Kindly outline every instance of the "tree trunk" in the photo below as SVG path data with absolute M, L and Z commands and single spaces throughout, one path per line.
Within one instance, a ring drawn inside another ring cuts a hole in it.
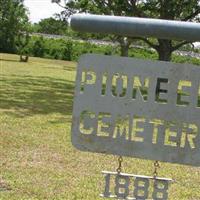
M 165 51 L 161 50 L 158 52 L 159 56 L 159 60 L 164 61 L 171 61 L 171 53 L 172 55 L 171 51 Z
M 120 43 L 121 51 L 121 56 L 124 57 L 128 57 L 128 55 L 130 43 L 127 38 L 120 38 L 119 43 Z
M 29 56 L 28 55 L 22 56 L 24 55 L 20 55 L 20 62 L 28 62 Z
M 121 56 L 124 57 L 128 57 L 129 47 L 128 45 L 124 46 L 121 46 Z
M 159 43 L 158 48 L 156 49 L 158 53 L 159 56 L 159 60 L 166 61 L 171 61 L 172 51 L 172 41 L 170 40 L 159 39 L 158 41 Z

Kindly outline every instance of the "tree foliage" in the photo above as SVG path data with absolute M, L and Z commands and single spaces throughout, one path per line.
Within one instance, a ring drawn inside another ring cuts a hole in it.
M 74 13 L 85 13 L 100 14 L 111 15 L 124 16 L 137 17 L 152 18 L 172 20 L 187 21 L 198 21 L 200 12 L 200 0 L 118 0 L 114 1 L 110 0 L 72 0 L 70 1 L 65 1 L 65 6 L 67 15 L 69 16 Z M 153 39 L 139 37 L 135 38 L 125 38 L 117 36 L 115 39 L 120 43 L 122 51 L 122 55 L 128 56 L 127 50 L 134 39 L 142 40 L 157 51 L 160 60 L 164 60 L 168 61 L 172 59 L 171 58 L 172 52 L 176 50 L 185 44 L 186 44 L 192 41 L 175 41 L 163 39 L 151 40 Z M 61 0 L 52 0 L 57 3 L 61 5 Z
M 52 17 L 44 19 L 42 19 L 39 23 L 35 24 L 34 25 L 34 29 L 33 27 L 34 32 L 44 33 L 47 34 L 53 34 L 62 35 L 66 33 L 67 31 L 68 24 L 67 22 L 60 19 L 56 19 Z
M 4 52 L 13 53 L 17 50 L 17 45 L 21 45 L 20 41 L 16 41 L 21 39 L 24 36 L 23 32 L 24 33 L 28 32 L 29 22 L 27 14 L 27 11 L 23 4 L 23 0 L 0 0 L 0 28 L 1 26 L 0 33 L 0 52 Z M 26 33 L 25 35 L 27 38 Z

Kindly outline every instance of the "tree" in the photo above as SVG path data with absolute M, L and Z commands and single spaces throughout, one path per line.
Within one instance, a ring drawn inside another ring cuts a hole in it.
M 1 26 L 0 33 L 0 52 L 15 53 L 17 49 L 17 41 L 20 37 L 20 39 L 24 36 L 23 33 L 28 31 L 29 22 L 27 14 L 27 11 L 23 4 L 23 0 L 0 0 L 0 28 Z
M 37 32 L 42 33 L 51 34 L 55 34 L 62 35 L 66 33 L 67 31 L 67 27 L 68 25 L 66 21 L 62 21 L 62 20 L 55 19 L 52 17 L 44 19 L 43 19 L 37 24 L 35 24 Z
M 200 4 L 199 0 L 118 0 L 114 1 L 110 0 L 72 0 L 70 1 L 66 1 L 64 6 L 69 17 L 72 13 L 80 12 L 98 14 L 112 15 L 123 16 L 151 18 L 165 19 L 169 20 L 192 21 L 198 20 L 198 17 L 200 13 Z M 170 61 L 171 59 L 172 52 L 176 50 L 182 46 L 191 42 L 192 41 L 175 41 L 163 39 L 159 39 L 153 40 L 149 38 L 136 37 L 128 38 L 120 37 L 118 36 L 114 38 L 120 43 L 122 56 L 128 56 L 128 48 L 134 39 L 141 40 L 148 44 L 152 48 L 153 48 L 157 51 L 159 59 L 160 60 Z M 55 2 L 61 6 L 61 0 L 52 0 Z
M 38 57 L 44 57 L 45 49 L 45 45 L 44 38 L 42 37 L 41 37 L 37 38 L 37 39 L 34 43 L 33 47 L 32 48 L 33 56 Z
M 194 21 L 198 19 L 198 15 L 200 14 L 200 4 L 199 0 L 148 0 L 144 5 L 144 11 L 140 13 L 145 17 L 150 17 L 155 18 L 172 20 L 187 21 Z M 159 58 L 161 60 L 170 61 L 171 59 L 172 52 L 176 50 L 182 46 L 191 42 L 193 41 L 187 41 L 175 42 L 171 40 L 159 39 L 157 39 L 157 43 L 153 43 L 146 39 L 143 40 L 146 42 L 153 48 L 158 52 Z
M 29 32 L 27 30 L 26 32 L 22 32 L 22 33 L 18 35 L 17 44 L 17 52 L 19 53 L 20 57 L 20 62 L 28 62 L 29 56 L 29 50 L 28 46 L 30 38 Z

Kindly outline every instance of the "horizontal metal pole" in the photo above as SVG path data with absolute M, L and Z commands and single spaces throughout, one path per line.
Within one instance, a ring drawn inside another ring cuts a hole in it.
M 179 40 L 196 41 L 200 41 L 200 23 L 184 22 L 180 21 L 164 20 L 156 19 L 142 18 L 130 17 L 108 16 L 97 15 L 81 14 L 76 14 L 71 17 L 71 25 L 72 29 L 77 31 L 84 32 L 111 34 L 134 37 L 153 37 L 161 39 L 174 39 Z

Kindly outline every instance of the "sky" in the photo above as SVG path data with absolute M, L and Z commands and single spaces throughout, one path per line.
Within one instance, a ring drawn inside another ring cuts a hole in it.
M 24 3 L 27 8 L 28 8 L 30 15 L 29 14 L 30 20 L 33 23 L 40 21 L 42 19 L 46 18 L 51 17 L 56 13 L 60 13 L 62 10 L 63 9 L 56 4 L 55 3 L 51 3 L 51 0 L 25 0 Z
M 51 0 L 24 0 L 25 5 L 28 9 L 30 14 L 29 13 L 30 21 L 33 23 L 38 22 L 42 19 L 46 18 L 51 17 L 56 13 L 60 13 L 63 9 L 61 7 L 54 3 L 51 3 Z M 200 48 L 200 42 L 198 42 L 194 44 L 196 45 L 194 46 L 199 46 Z

